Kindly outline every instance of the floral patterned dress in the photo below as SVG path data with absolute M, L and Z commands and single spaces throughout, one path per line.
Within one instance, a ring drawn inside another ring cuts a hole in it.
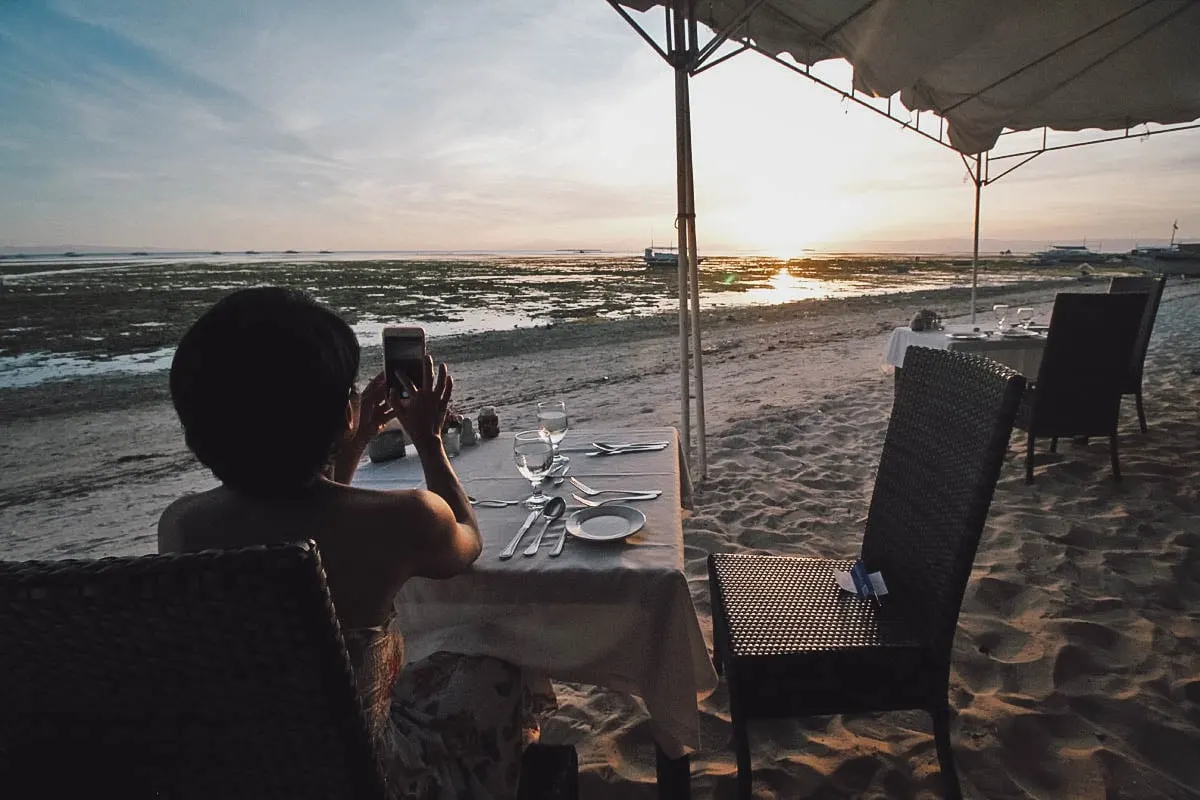
M 403 666 L 403 641 L 396 631 L 387 626 L 346 630 L 345 635 L 359 691 L 366 705 L 376 746 L 385 770 L 390 795 L 397 798 L 485 800 L 516 797 L 522 749 L 539 738 L 538 716 L 552 710 L 552 705 L 536 703 L 526 687 L 519 668 L 496 658 L 438 652 L 419 662 Z

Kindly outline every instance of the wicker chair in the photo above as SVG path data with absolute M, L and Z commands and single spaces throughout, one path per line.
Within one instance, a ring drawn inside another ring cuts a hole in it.
M 752 719 L 922 709 L 933 717 L 936 748 L 949 797 L 961 796 L 950 743 L 949 674 L 951 649 L 961 602 L 1025 382 L 1019 374 L 992 361 L 964 353 L 909 347 L 887 432 L 865 529 L 861 555 L 869 571 L 881 571 L 890 591 L 879 606 L 838 590 L 831 572 L 849 568 L 851 562 L 745 554 L 711 554 L 708 563 L 713 612 L 715 660 L 728 683 L 738 772 L 738 797 L 751 798 L 752 776 L 747 724 Z
M 1140 430 L 1144 433 L 1148 431 L 1143 404 L 1142 384 L 1144 367 L 1149 342 L 1166 282 L 1165 276 L 1157 277 L 1115 277 L 1110 280 L 1109 293 L 1143 293 L 1147 295 L 1147 299 L 1129 367 L 1122 391 L 1123 395 L 1134 394 L 1136 401 L 1136 407 Z
M 385 788 L 315 544 L 306 542 L 234 550 L 84 561 L 0 563 L 0 797 L 238 798 L 386 798 Z
M 1147 294 L 1091 294 L 1059 293 L 1056 297 L 1045 347 L 1037 378 L 1026 394 L 1018 413 L 1016 427 L 1027 432 L 1026 483 L 1032 483 L 1036 437 L 1051 437 L 1050 451 L 1055 452 L 1058 437 L 1079 437 L 1108 436 L 1114 480 L 1120 479 L 1117 430 L 1120 403 L 1147 300 Z

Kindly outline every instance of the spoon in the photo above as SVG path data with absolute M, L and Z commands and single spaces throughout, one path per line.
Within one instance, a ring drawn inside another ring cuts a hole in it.
M 542 515 L 545 520 L 542 527 L 532 543 L 524 552 L 524 556 L 533 556 L 537 553 L 546 532 L 550 525 L 562 515 L 566 509 L 566 501 L 560 497 L 552 497 L 543 508 Z

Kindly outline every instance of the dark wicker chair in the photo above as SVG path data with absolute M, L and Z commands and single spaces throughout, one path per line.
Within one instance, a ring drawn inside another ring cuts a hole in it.
M 1051 437 L 1050 451 L 1055 453 L 1058 437 L 1108 436 L 1113 477 L 1120 480 L 1117 430 L 1120 402 L 1147 300 L 1147 294 L 1099 294 L 1059 293 L 1056 297 L 1044 351 L 1037 378 L 1026 394 L 1018 413 L 1016 427 L 1027 432 L 1026 483 L 1033 483 L 1035 442 L 1038 437 Z
M 949 677 L 951 649 L 961 602 L 1025 382 L 1014 370 L 970 354 L 909 347 L 887 432 L 864 533 L 862 556 L 869 571 L 881 571 L 890 591 L 879 607 L 838 589 L 831 572 L 849 568 L 851 562 L 745 554 L 711 554 L 708 563 L 713 612 L 715 660 L 728 683 L 738 771 L 738 797 L 751 798 L 752 776 L 747 724 L 752 719 L 923 709 L 933 717 L 936 750 L 949 797 L 961 796 L 950 741 Z
M 307 542 L 235 550 L 81 561 L 0 563 L 0 784 L 0 797 L 239 798 L 386 798 L 385 789 L 315 545 Z M 544 751 L 532 757 L 545 762 Z
M 1109 293 L 1143 293 L 1148 296 L 1122 392 L 1123 395 L 1134 394 L 1136 401 L 1136 408 L 1140 430 L 1144 433 L 1148 431 L 1144 410 L 1142 388 L 1144 365 L 1150 339 L 1166 282 L 1165 276 L 1153 277 L 1115 277 L 1110 280 Z

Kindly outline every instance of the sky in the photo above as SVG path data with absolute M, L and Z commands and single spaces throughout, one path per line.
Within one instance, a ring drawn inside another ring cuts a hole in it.
M 302 0 L 86 1 L 0 0 L 0 247 L 64 244 L 231 250 L 539 249 L 580 248 L 631 250 L 670 241 L 675 211 L 673 72 L 603 0 L 361 0 L 340 4 Z M 691 85 L 700 251 L 756 251 L 790 257 L 807 247 L 918 250 L 970 247 L 973 189 L 959 157 L 750 52 L 696 76 Z M 1176 219 L 1181 237 L 1200 239 L 1200 130 L 1044 155 L 983 191 L 984 246 L 1086 242 L 1107 249 L 1166 240 Z M 833 62 L 823 72 L 848 85 L 848 68 Z M 654 33 L 663 27 L 657 14 L 645 20 Z

